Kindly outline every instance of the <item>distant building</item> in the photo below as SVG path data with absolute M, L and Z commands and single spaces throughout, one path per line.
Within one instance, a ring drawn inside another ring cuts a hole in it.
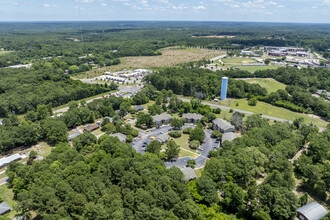
M 144 107 L 142 106 L 137 106 L 133 108 L 136 112 L 138 112 L 144 110 Z
M 96 124 L 92 124 L 94 125 L 88 125 L 84 128 L 84 132 L 89 131 L 93 131 L 98 129 L 99 127 L 100 129 L 100 126 Z
M 297 211 L 297 216 L 299 220 L 319 220 L 326 216 L 328 212 L 327 211 L 323 206 L 315 202 L 313 202 L 300 207 Z
M 198 121 L 202 119 L 203 116 L 195 113 L 186 113 L 181 116 L 186 120 L 187 123 L 198 123 Z
M 222 80 L 221 90 L 220 99 L 222 100 L 226 100 L 227 96 L 228 79 L 227 77 L 223 77 Z
M 222 137 L 222 142 L 227 141 L 229 141 L 230 142 L 239 137 L 240 136 L 233 132 L 226 132 L 228 133 L 224 133 Z
M 0 161 L 0 168 L 1 168 L 11 163 L 12 162 L 16 161 L 21 159 L 20 153 L 19 155 L 18 153 L 13 155 L 12 155 L 8 157 L 1 158 Z
M 241 54 L 244 55 L 253 55 L 253 52 L 251 51 L 241 51 Z
M 5 202 L 4 202 L 0 204 L 0 215 L 3 215 L 11 211 L 11 209 L 9 205 Z
M 217 130 L 223 133 L 232 132 L 236 131 L 235 130 L 235 127 L 228 122 L 222 119 L 218 118 L 217 118 L 212 121 L 213 130 Z
M 156 138 L 155 137 L 155 141 L 159 141 L 158 142 L 163 144 L 164 143 L 168 142 L 170 138 L 169 137 L 167 134 L 163 134 L 161 135 Z
M 197 178 L 197 177 L 193 169 L 189 167 L 185 167 L 187 168 L 180 168 L 180 169 L 184 175 L 184 178 L 186 182 L 188 182 Z
M 81 132 L 76 132 L 74 133 L 69 135 L 68 137 L 68 141 L 72 141 L 73 139 L 81 135 Z
M 125 143 L 127 138 L 127 136 L 121 133 L 117 133 L 113 134 L 109 134 L 111 135 L 109 136 L 116 137 L 122 142 Z
M 171 123 L 169 122 L 172 120 L 172 116 L 170 114 L 164 113 L 163 114 L 152 116 L 153 120 L 155 125 L 159 125 Z
M 327 95 L 327 99 L 330 100 L 330 92 L 328 92 L 325 90 L 317 90 L 317 92 L 315 92 L 319 95 L 323 95 L 321 94 L 324 93 Z

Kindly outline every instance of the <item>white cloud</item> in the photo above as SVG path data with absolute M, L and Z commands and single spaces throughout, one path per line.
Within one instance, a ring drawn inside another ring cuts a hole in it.
M 201 5 L 199 6 L 193 7 L 194 10 L 205 10 L 206 9 L 205 6 Z
M 57 5 L 53 4 L 54 5 L 48 4 L 43 4 L 43 7 L 51 8 L 52 7 L 57 7 Z
M 101 3 L 102 6 L 107 6 L 107 4 L 105 3 Z

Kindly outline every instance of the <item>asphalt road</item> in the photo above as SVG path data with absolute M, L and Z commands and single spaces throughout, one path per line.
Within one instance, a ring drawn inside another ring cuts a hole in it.
M 224 106 L 218 104 L 214 104 L 205 102 L 202 102 L 202 104 L 211 106 L 212 107 L 228 110 L 233 109 L 234 111 L 242 113 L 251 115 L 257 113 L 255 113 L 248 111 L 232 108 Z M 293 123 L 293 121 L 288 120 L 271 116 L 266 115 L 262 115 L 261 117 L 272 120 L 274 120 L 282 122 L 286 122 Z M 184 98 L 180 98 L 181 100 L 186 102 L 190 102 L 190 99 Z M 318 127 L 320 132 L 323 132 L 325 129 L 326 128 Z

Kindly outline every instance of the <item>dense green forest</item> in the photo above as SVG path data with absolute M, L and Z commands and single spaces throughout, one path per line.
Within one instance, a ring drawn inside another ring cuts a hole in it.
M 85 84 L 79 81 L 73 80 L 68 76 L 57 72 L 58 71 L 51 67 L 46 69 L 44 68 L 38 70 L 30 69 L 30 70 L 23 68 L 18 69 L 0 68 L 0 117 L 5 117 L 8 113 L 22 114 L 28 111 L 36 109 L 38 105 L 51 104 L 52 107 L 56 107 L 67 103 L 73 100 L 78 100 L 105 92 L 110 91 L 110 88 L 101 87 L 100 85 L 91 85 Z
M 61 23 L 31 23 L 27 24 L 15 23 L 0 23 L 0 47 L 8 51 L 14 51 L 0 57 L 0 67 L 29 62 L 35 62 L 43 58 L 60 56 L 70 62 L 79 57 L 91 54 L 100 56 L 97 60 L 106 63 L 110 59 L 126 56 L 146 56 L 159 55 L 158 49 L 170 46 L 178 46 L 201 47 L 213 49 L 241 49 L 252 46 L 289 46 L 306 47 L 321 53 L 326 57 L 329 57 L 330 40 L 329 38 L 330 26 L 325 24 L 314 25 L 304 24 L 251 23 L 219 22 L 93 22 L 72 23 L 65 22 Z M 232 35 L 236 38 L 194 38 L 191 36 L 211 36 L 213 35 Z
M 328 89 L 329 75 L 330 71 L 328 69 L 310 70 L 299 70 L 292 68 L 280 68 L 277 70 L 268 70 L 258 71 L 254 74 L 244 71 L 228 70 L 215 73 L 209 70 L 188 67 L 184 66 L 179 68 L 165 68 L 156 73 L 146 76 L 145 80 L 149 82 L 159 90 L 166 89 L 170 89 L 176 94 L 201 98 L 212 99 L 219 96 L 221 88 L 221 77 L 226 76 L 238 78 L 243 77 L 272 77 L 288 85 L 287 90 L 280 90 L 268 94 L 267 90 L 256 84 L 250 84 L 241 80 L 229 80 L 228 91 L 228 97 L 237 98 L 245 98 L 250 99 L 254 97 L 271 104 L 289 109 L 293 111 L 308 113 L 313 113 L 322 117 L 329 121 L 330 119 L 330 104 L 321 98 L 313 97 L 310 91 L 314 91 L 318 88 Z

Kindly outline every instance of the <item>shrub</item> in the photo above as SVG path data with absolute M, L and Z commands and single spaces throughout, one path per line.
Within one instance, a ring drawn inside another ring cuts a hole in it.
M 129 143 L 131 143 L 133 140 L 134 139 L 132 135 L 128 135 L 126 141 Z
M 194 169 L 196 164 L 196 161 L 191 159 L 187 161 L 188 167 L 190 167 Z
M 133 137 L 137 137 L 139 135 L 139 131 L 134 129 L 130 132 Z
M 192 127 L 186 127 L 188 128 L 184 128 L 183 131 L 184 134 L 190 134 L 193 129 Z
M 229 111 L 230 113 L 234 113 L 232 112 L 235 110 L 231 109 Z
M 191 141 L 190 144 L 190 148 L 192 149 L 196 149 L 200 146 L 200 142 L 197 140 L 193 140 L 195 141 Z
M 181 132 L 177 130 L 174 130 L 170 132 L 169 135 L 174 138 L 177 138 L 181 137 L 182 133 Z
M 248 102 L 248 105 L 252 106 L 256 106 L 258 101 L 257 98 L 253 97 L 255 98 L 251 98 Z

